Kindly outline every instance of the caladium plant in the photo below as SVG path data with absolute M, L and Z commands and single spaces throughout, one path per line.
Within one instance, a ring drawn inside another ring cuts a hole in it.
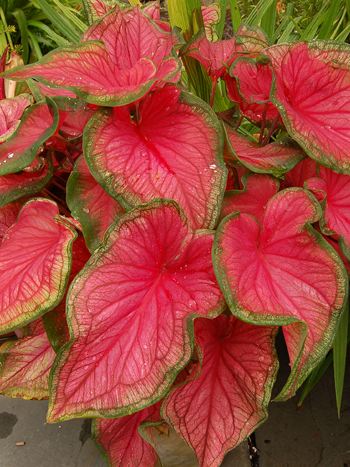
M 289 353 L 291 372 L 276 400 L 290 399 L 330 350 L 347 300 L 350 251 L 350 128 L 347 116 L 350 106 L 350 45 L 319 42 L 270 46 L 262 31 L 241 26 L 234 36 L 221 40 L 216 28 L 221 14 L 217 4 L 198 10 L 200 30 L 190 38 L 163 19 L 157 1 L 135 8 L 118 1 L 84 0 L 88 24 L 79 44 L 55 50 L 35 63 L 4 71 L 0 81 L 0 300 L 0 393 L 12 397 L 49 398 L 48 422 L 56 422 L 78 417 L 94 417 L 94 437 L 105 451 L 111 465 L 155 465 L 158 457 L 144 426 L 164 420 L 195 450 L 200 466 L 219 466 L 226 452 L 238 445 L 266 419 L 278 365 L 274 339 L 280 327 Z M 212 88 L 207 103 L 189 91 L 190 67 L 182 67 L 182 59 L 196 60 Z M 6 80 L 22 81 L 22 93 L 7 98 L 3 87 Z

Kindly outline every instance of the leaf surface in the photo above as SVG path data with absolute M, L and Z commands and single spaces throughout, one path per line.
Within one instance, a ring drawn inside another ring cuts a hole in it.
M 23 113 L 26 107 L 28 107 L 31 103 L 30 95 L 23 94 L 18 96 L 11 99 L 4 99 L 0 100 L 0 143 L 1 143 L 8 139 L 15 130 L 19 124 Z
M 347 295 L 347 275 L 343 265 L 336 253 L 327 243 L 310 225 L 319 220 L 321 212 L 316 199 L 307 191 L 297 188 L 280 191 L 268 203 L 261 223 L 254 217 L 248 214 L 234 214 L 225 218 L 218 229 L 214 251 L 216 274 L 227 302 L 233 314 L 252 323 L 268 325 L 282 325 L 291 363 L 291 373 L 286 384 L 278 397 L 284 399 L 292 396 L 311 371 L 322 359 L 330 349 L 342 308 Z
M 305 157 L 303 151 L 289 140 L 271 143 L 261 146 L 257 143 L 248 139 L 237 132 L 227 125 L 226 130 L 228 145 L 235 158 L 251 171 L 259 173 L 269 173 L 277 177 L 282 175 L 290 170 Z
M 222 310 L 223 303 L 221 294 L 217 285 L 211 263 L 212 233 L 204 230 L 195 235 L 189 228 L 173 202 L 159 201 L 140 209 L 129 212 L 118 222 L 75 280 L 68 297 L 68 319 L 72 338 L 70 343 L 58 354 L 52 380 L 52 392 L 48 420 L 53 421 L 77 417 L 95 416 L 100 417 L 123 416 L 139 410 L 159 400 L 169 388 L 178 373 L 189 360 L 191 353 L 192 317 L 197 316 L 213 316 Z
M 44 328 L 41 321 L 35 323 L 29 336 L 20 339 L 16 341 L 11 341 L 0 346 L 0 393 L 9 397 L 15 397 L 25 399 L 48 399 L 48 385 L 49 373 L 54 360 L 55 354 L 46 335 Z
M 45 103 L 41 103 L 33 105 L 26 110 L 17 129 L 10 138 L 0 145 L 0 175 L 5 175 L 20 171 L 31 164 L 38 152 L 40 148 L 47 139 L 54 134 L 58 123 L 58 113 L 54 103 L 51 100 L 50 107 Z
M 106 454 L 111 466 L 138 466 L 136 465 L 151 467 L 156 465 L 158 457 L 153 447 L 144 440 L 139 432 L 140 425 L 151 417 L 159 413 L 158 403 L 154 406 L 148 407 L 134 414 L 115 419 L 97 419 L 94 423 L 94 437 Z
M 224 199 L 221 215 L 222 218 L 237 211 L 255 216 L 255 218 L 260 220 L 263 216 L 267 203 L 277 192 L 279 188 L 279 181 L 268 175 L 261 175 L 253 174 L 243 179 L 244 185 L 244 190 L 231 190 L 226 192 Z
M 303 42 L 290 45 L 279 45 L 269 48 L 266 52 L 271 59 L 276 79 L 273 99 L 280 111 L 285 125 L 290 135 L 300 144 L 310 157 L 324 165 L 342 173 L 350 173 L 350 71 L 349 66 L 350 48 L 347 44 L 339 45 L 320 41 L 316 41 L 309 44 Z
M 63 296 L 70 268 L 71 244 L 75 235 L 71 228 L 59 217 L 57 206 L 52 201 L 41 199 L 34 199 L 26 204 L 22 209 L 15 223 L 5 232 L 0 248 L 0 281 L 1 285 L 0 304 L 0 330 L 2 334 L 25 325 L 55 306 Z
M 76 46 L 56 49 L 48 54 L 37 63 L 13 70 L 6 74 L 13 79 L 35 78 L 42 81 L 46 84 L 65 88 L 71 90 L 91 103 L 111 106 L 128 104 L 144 96 L 156 82 L 164 81 L 176 82 L 179 78 L 180 65 L 178 60 L 173 54 L 174 37 L 172 33 L 161 28 L 149 17 L 138 8 L 130 9 L 122 9 L 117 6 L 98 22 L 93 24 L 84 35 L 83 42 Z
M 202 366 L 199 376 L 192 381 L 177 388 L 166 398 L 162 408 L 162 413 L 165 418 L 194 449 L 201 466 L 215 467 L 220 465 L 226 452 L 232 449 L 242 441 L 267 418 L 267 409 L 278 366 L 274 348 L 274 336 L 277 328 L 257 326 L 244 323 L 233 317 L 223 315 L 213 320 L 200 319 L 195 322 L 195 334 L 202 356 Z
M 27 171 L 23 171 L 11 174 L 0 176 L 0 206 L 3 206 L 20 198 L 40 191 L 48 182 L 52 178 L 53 170 L 51 159 L 46 158 L 41 160 L 40 169 L 32 172 Z
M 91 174 L 83 156 L 81 156 L 76 162 L 74 169 L 69 178 L 67 185 L 67 203 L 74 217 L 81 223 L 85 239 L 90 250 L 93 251 L 102 241 L 106 231 L 119 215 L 123 214 L 124 210 L 119 203 L 106 192 L 97 182 Z
M 158 198 L 172 198 L 183 208 L 194 228 L 213 228 L 215 224 L 225 185 L 226 171 L 222 158 L 222 136 L 221 127 L 215 115 L 209 107 L 197 98 L 181 92 L 177 88 L 170 86 L 149 95 L 140 103 L 137 121 L 129 108 L 120 108 L 108 113 L 98 113 L 90 120 L 84 135 L 84 154 L 94 177 L 106 190 L 110 195 L 131 205 L 137 205 Z

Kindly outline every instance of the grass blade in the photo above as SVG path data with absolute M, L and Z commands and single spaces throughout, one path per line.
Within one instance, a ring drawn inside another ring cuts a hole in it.
M 28 27 L 27 22 L 23 10 L 18 9 L 13 12 L 13 16 L 15 17 L 20 33 L 21 37 L 22 53 L 22 57 L 25 65 L 26 63 L 27 65 L 29 58 L 29 48 Z
M 340 417 L 341 408 L 345 373 L 348 341 L 349 319 L 349 304 L 347 303 L 344 310 L 339 323 L 333 346 L 333 355 L 334 375 L 334 379 L 338 417 Z
M 231 20 L 234 33 L 235 32 L 236 32 L 239 27 L 241 23 L 241 16 L 239 6 L 237 0 L 230 0 L 230 6 Z

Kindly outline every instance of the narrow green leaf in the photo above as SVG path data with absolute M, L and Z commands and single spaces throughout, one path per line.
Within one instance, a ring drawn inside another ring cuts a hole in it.
M 319 31 L 318 36 L 319 39 L 328 39 L 334 27 L 334 23 L 341 9 L 342 0 L 332 0 L 325 16 L 325 20 L 322 24 Z
M 66 39 L 58 34 L 47 25 L 45 24 L 41 21 L 33 20 L 29 20 L 28 22 L 28 26 L 31 26 L 36 28 L 45 33 L 53 42 L 57 44 L 57 46 L 64 47 L 68 46 L 71 43 Z
M 310 375 L 307 379 L 304 385 L 297 405 L 300 407 L 304 402 L 306 398 L 311 392 L 321 379 L 324 374 L 332 363 L 332 353 L 330 352 L 324 360 L 312 371 Z
M 239 27 L 241 23 L 241 16 L 239 6 L 237 0 L 230 0 L 230 6 L 231 18 L 232 26 L 235 33 Z
M 22 57 L 25 65 L 26 63 L 27 65 L 29 58 L 29 46 L 28 31 L 28 27 L 25 15 L 23 11 L 24 10 L 18 9 L 13 12 L 13 15 L 16 19 L 21 36 L 22 53 Z
M 80 32 L 61 14 L 52 6 L 45 0 L 37 0 L 40 7 L 54 27 L 63 34 L 66 38 L 72 42 L 78 42 L 80 38 Z
M 227 4 L 227 0 L 219 0 L 220 15 L 220 19 L 219 22 L 216 27 L 217 34 L 219 39 L 222 39 L 223 34 L 225 25 L 226 17 Z
M 345 307 L 344 311 L 339 322 L 337 333 L 334 340 L 333 349 L 334 380 L 335 388 L 337 409 L 339 418 L 341 409 L 345 372 L 348 341 L 349 319 L 349 304 L 347 303 Z
M 270 5 L 266 12 L 264 14 L 261 19 L 261 26 L 271 41 L 272 42 L 274 42 L 275 26 L 276 26 L 277 0 L 273 0 Z

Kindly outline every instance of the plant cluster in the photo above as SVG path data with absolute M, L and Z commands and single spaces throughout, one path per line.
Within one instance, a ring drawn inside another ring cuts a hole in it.
M 262 30 L 241 25 L 231 39 L 219 40 L 216 27 L 221 18 L 214 4 L 195 12 L 198 32 L 182 27 L 183 35 L 160 17 L 159 3 L 153 1 L 140 8 L 94 0 L 85 0 L 89 26 L 78 44 L 56 49 L 31 65 L 8 67 L 6 49 L 1 59 L 0 92 L 0 325 L 0 394 L 29 399 L 49 398 L 48 422 L 57 422 L 79 417 L 94 417 L 94 435 L 113 465 L 154 465 L 158 458 L 152 446 L 152 427 L 164 419 L 189 443 L 202 466 L 219 466 L 226 452 L 239 444 L 265 420 L 278 367 L 275 334 L 281 329 L 290 359 L 290 375 L 275 400 L 290 399 L 331 350 L 336 333 L 346 330 L 350 243 L 350 45 L 323 41 L 286 43 L 271 46 Z M 15 80 L 27 85 L 26 93 L 16 94 Z M 175 2 L 167 1 L 173 26 Z

